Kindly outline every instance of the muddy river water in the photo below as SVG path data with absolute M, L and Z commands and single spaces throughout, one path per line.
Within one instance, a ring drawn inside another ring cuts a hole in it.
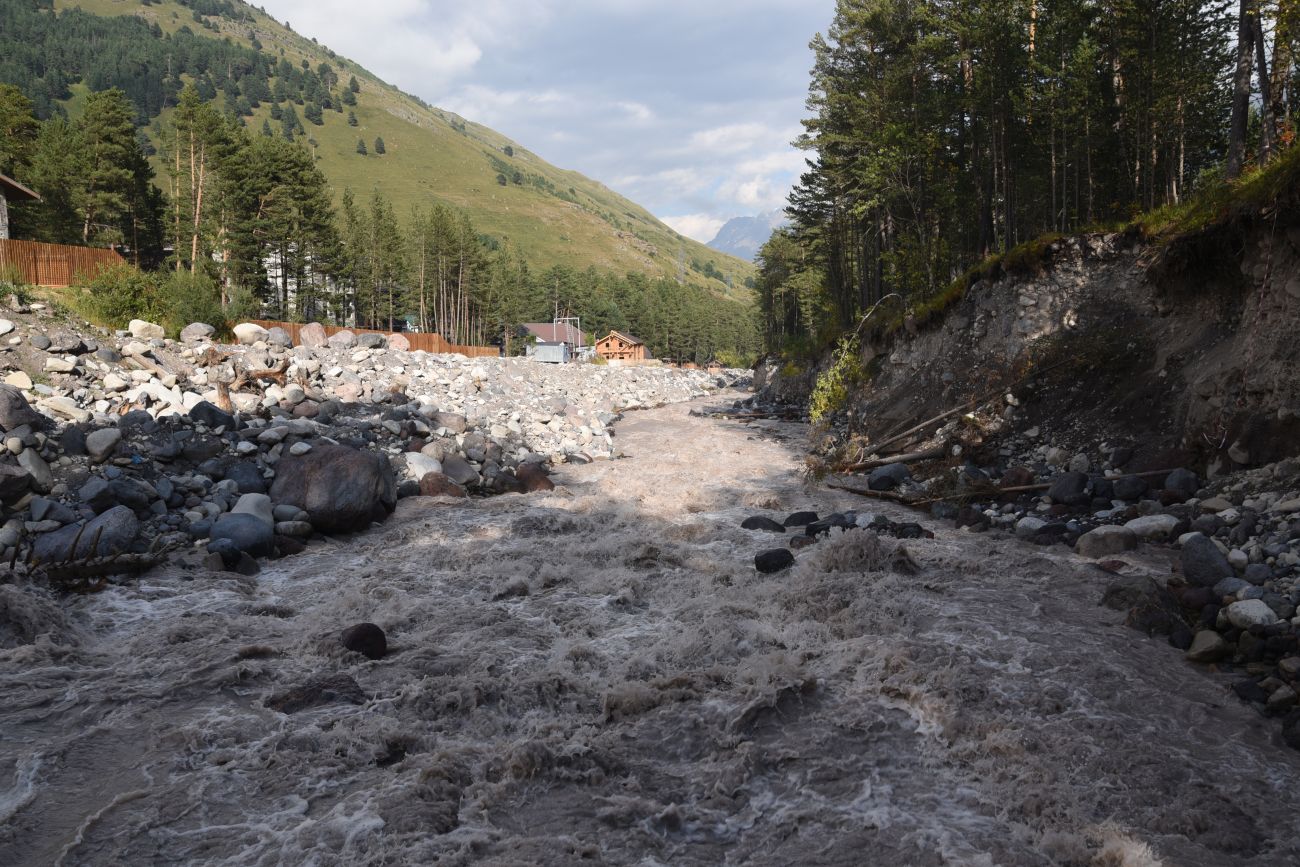
M 924 522 L 938 537 L 898 544 L 855 529 L 798 552 L 794 568 L 770 577 L 755 573 L 752 557 L 782 538 L 739 529 L 747 515 L 849 509 L 905 514 L 845 493 L 804 486 L 796 427 L 694 418 L 683 404 L 630 415 L 617 430 L 626 459 L 559 469 L 556 492 L 451 504 L 414 497 L 383 525 L 269 565 L 255 578 L 168 567 L 101 594 L 55 602 L 17 586 L 0 586 L 0 621 L 29 638 L 0 648 L 0 865 L 24 865 L 788 864 L 861 865 L 1279 865 L 1300 863 L 1300 754 L 1283 746 L 1276 726 L 1230 696 L 1225 677 L 1186 665 L 1177 650 L 1121 626 L 1122 616 L 1097 605 L 1109 577 L 1063 548 L 1041 549 Z M 375 663 L 340 649 L 338 631 L 363 620 L 387 631 L 390 655 Z M 1168 569 L 1157 554 L 1145 554 L 1134 569 Z

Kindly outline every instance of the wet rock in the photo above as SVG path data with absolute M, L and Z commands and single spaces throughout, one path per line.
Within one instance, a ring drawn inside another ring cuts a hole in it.
M 1195 633 L 1192 643 L 1185 653 L 1185 658 L 1192 662 L 1205 663 L 1212 663 L 1217 662 L 1231 655 L 1232 647 L 1214 630 L 1203 629 Z
M 286 714 L 291 714 L 310 709 L 335 704 L 361 705 L 366 701 L 360 685 L 351 677 L 340 672 L 312 679 L 302 684 L 272 695 L 264 701 L 264 706 L 273 711 Z
M 783 525 L 787 528 L 804 527 L 818 520 L 818 513 L 810 511 L 802 511 L 793 513 L 786 518 Z
M 127 506 L 121 505 L 109 509 L 82 526 L 71 525 L 54 532 L 38 537 L 33 547 L 33 555 L 36 560 L 46 562 L 65 559 L 73 549 L 73 543 L 76 539 L 75 557 L 103 556 L 126 551 L 138 535 L 140 524 L 133 511 Z
M 1082 556 L 1092 558 L 1101 558 L 1118 554 L 1137 548 L 1137 535 L 1125 526 L 1103 525 L 1084 534 L 1076 541 L 1076 552 Z
M 1089 479 L 1086 473 L 1069 471 L 1060 474 L 1055 477 L 1048 492 L 1048 497 L 1055 503 L 1074 506 L 1085 505 L 1090 501 L 1091 497 L 1088 491 Z
M 86 436 L 85 441 L 86 450 L 93 462 L 100 463 L 110 457 L 122 438 L 122 432 L 116 427 L 100 429 L 92 432 Z
M 248 514 L 257 517 L 269 526 L 273 526 L 275 522 L 271 500 L 267 495 L 259 493 L 244 493 L 231 510 L 231 514 Z
M 385 657 L 387 650 L 387 645 L 385 633 L 381 628 L 372 623 L 360 623 L 347 628 L 341 635 L 341 642 L 346 649 L 359 653 L 372 660 L 377 660 Z
M 869 474 L 867 483 L 870 490 L 877 491 L 887 491 L 892 490 L 904 483 L 911 480 L 910 472 L 905 464 L 893 463 L 875 469 Z
M 43 428 L 44 418 L 30 406 L 20 390 L 12 385 L 6 384 L 0 384 L 0 430 L 9 431 L 24 426 L 29 426 L 37 430 Z
M 773 574 L 785 570 L 794 564 L 794 555 L 787 549 L 781 548 L 765 551 L 755 556 L 755 567 L 758 572 L 766 574 Z
M 1126 625 L 1150 635 L 1160 634 L 1169 635 L 1178 629 L 1185 628 L 1180 605 L 1170 591 L 1146 576 L 1118 576 L 1108 587 L 1102 599 L 1102 605 L 1117 610 L 1127 610 Z
M 213 543 L 223 540 L 228 540 L 236 550 L 247 553 L 255 557 L 271 555 L 274 551 L 274 526 L 255 514 L 245 514 L 227 513 L 219 516 L 212 527 L 211 536 Z M 209 550 L 214 550 L 210 544 Z
M 763 531 L 775 533 L 784 534 L 786 530 L 785 526 L 772 519 L 765 516 L 751 516 L 743 521 L 741 525 L 742 529 L 757 531 Z
M 250 461 L 236 461 L 227 466 L 224 471 L 224 478 L 235 483 L 240 494 L 261 494 L 266 493 L 267 489 L 266 481 L 261 471 L 256 464 Z
M 467 496 L 465 489 L 442 473 L 428 473 L 419 480 L 419 492 L 421 496 L 448 496 L 462 498 Z
M 555 486 L 546 473 L 545 469 L 538 463 L 526 462 L 519 465 L 516 469 L 516 476 L 524 484 L 526 492 L 531 493 L 544 492 L 553 490 Z
M 390 463 L 386 457 L 341 445 L 322 443 L 307 454 L 282 458 L 277 468 L 277 475 L 270 492 L 271 499 L 278 504 L 291 504 L 307 512 L 314 528 L 325 533 L 353 532 L 367 528 L 372 521 L 381 520 L 394 510 L 396 502 L 396 483 Z
M 1186 538 L 1182 545 L 1180 554 L 1183 576 L 1188 583 L 1195 586 L 1213 587 L 1223 578 L 1233 576 L 1234 572 L 1225 555 L 1211 539 L 1197 532 Z

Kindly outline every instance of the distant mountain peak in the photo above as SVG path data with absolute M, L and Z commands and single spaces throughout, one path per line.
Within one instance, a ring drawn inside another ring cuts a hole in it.
M 709 247 L 747 261 L 753 262 L 756 258 L 760 248 L 769 238 L 774 230 L 787 224 L 788 220 L 783 210 L 778 209 L 752 216 L 735 217 L 724 224 L 712 241 L 708 242 Z

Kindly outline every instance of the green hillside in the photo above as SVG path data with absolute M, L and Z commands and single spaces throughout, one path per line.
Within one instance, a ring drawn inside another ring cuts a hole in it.
M 466 211 L 480 232 L 513 245 L 536 268 L 556 265 L 659 277 L 679 277 L 725 296 L 749 300 L 745 282 L 753 273 L 753 266 L 676 233 L 643 208 L 577 172 L 560 169 L 492 130 L 422 102 L 375 77 L 361 66 L 300 35 L 247 4 L 225 0 L 152 0 L 55 0 L 53 9 L 60 13 L 73 9 L 96 16 L 136 16 L 154 27 L 140 31 L 155 40 L 186 29 L 196 37 L 215 40 L 262 54 L 272 66 L 286 61 L 296 69 L 330 65 L 344 84 L 353 76 L 359 84 L 354 106 L 324 109 L 318 125 L 304 120 L 299 137 L 310 145 L 337 195 L 350 188 L 361 198 L 378 188 L 400 215 L 436 199 Z M 252 131 L 268 123 L 280 134 L 280 121 L 270 119 L 272 101 L 261 99 L 244 116 Z M 72 113 L 87 84 L 72 84 L 60 101 Z M 143 109 L 158 130 L 167 119 L 167 108 Z M 305 104 L 293 99 L 283 102 L 302 117 Z M 385 153 L 375 154 L 374 140 L 383 140 Z M 367 155 L 358 154 L 358 140 L 366 143 Z M 348 112 L 355 113 L 356 126 L 349 125 Z M 131 74 L 119 68 L 112 73 L 119 77 Z M 0 81 L 8 70 L 0 60 Z M 0 0 L 3 6 L 20 0 Z

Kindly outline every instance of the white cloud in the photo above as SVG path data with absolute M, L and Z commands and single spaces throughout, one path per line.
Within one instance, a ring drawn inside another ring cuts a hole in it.
M 679 233 L 706 244 L 713 239 L 726 221 L 720 218 L 706 214 L 685 214 L 685 215 L 661 217 L 662 221 Z

